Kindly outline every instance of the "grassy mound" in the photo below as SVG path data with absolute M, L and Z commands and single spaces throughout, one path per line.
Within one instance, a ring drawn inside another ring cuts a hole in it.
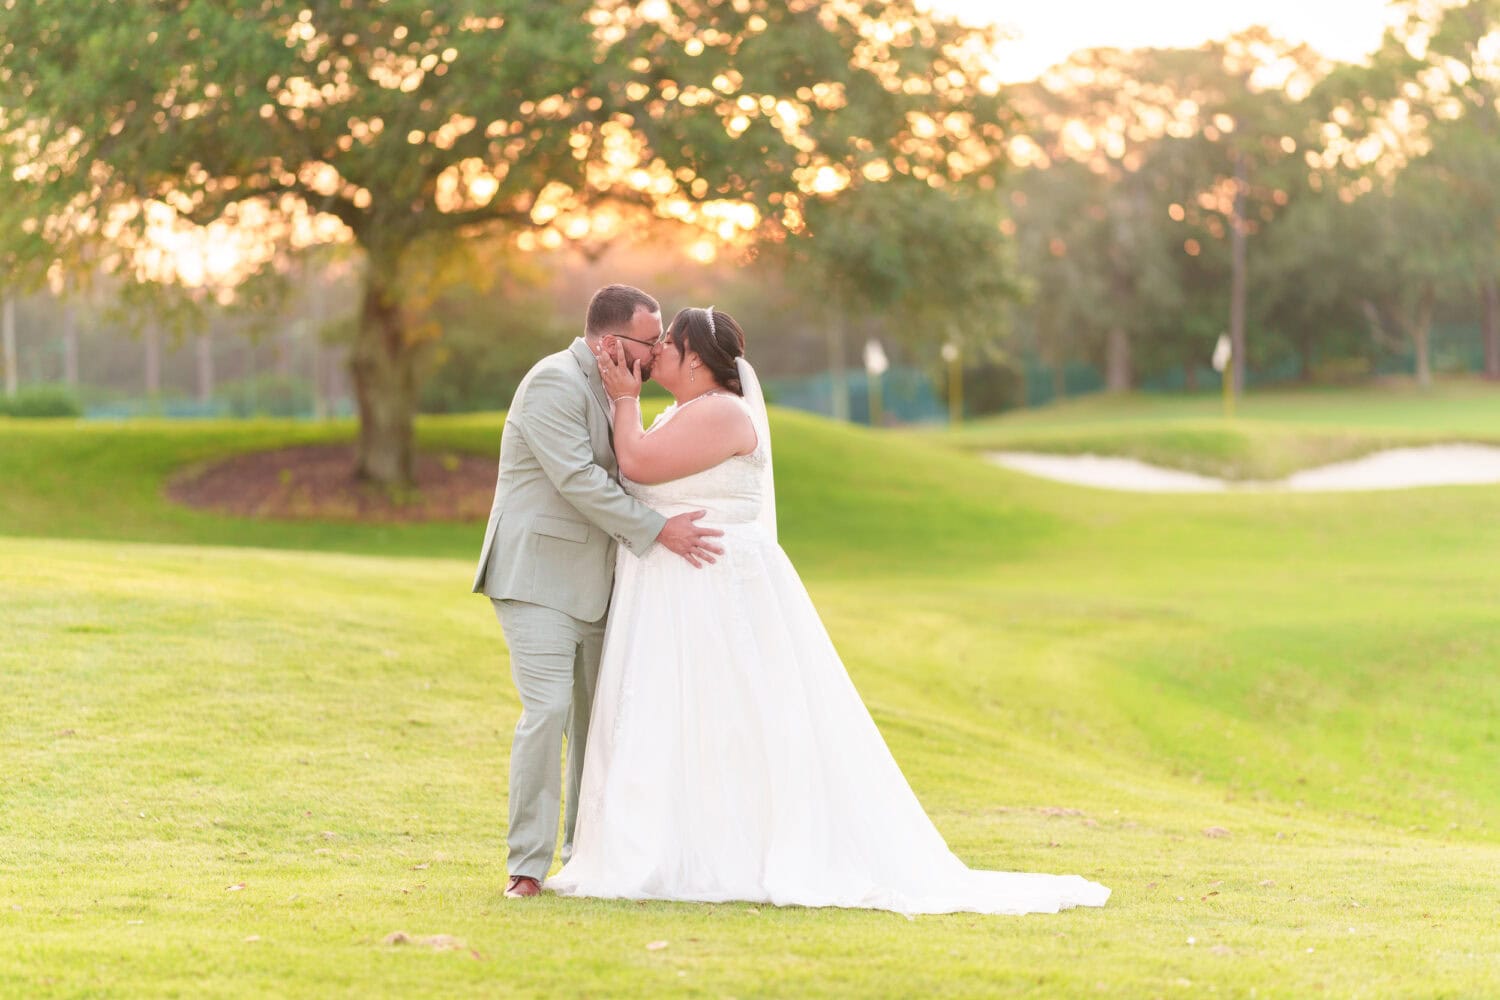
M 783 538 L 890 747 L 955 852 L 978 867 L 1084 873 L 1116 889 L 1107 909 L 1019 919 L 952 916 L 907 921 L 885 913 L 502 898 L 506 759 L 517 708 L 498 628 L 484 600 L 466 593 L 482 525 L 264 523 L 180 509 L 161 495 L 172 470 L 223 452 L 346 439 L 349 427 L 0 424 L 0 677 L 0 750 L 8 764 L 0 822 L 0 905 L 16 947 L 0 951 L 0 994 L 387 995 L 1159 995 L 1204 988 L 1236 995 L 1486 995 L 1500 990 L 1488 873 L 1500 865 L 1500 790 L 1492 776 L 1500 739 L 1500 646 L 1492 596 L 1500 590 L 1500 488 L 1472 487 L 1361 495 L 1118 496 L 1031 480 L 911 435 L 880 435 L 777 413 L 777 473 Z M 425 422 L 420 436 L 431 448 L 493 453 L 500 423 L 486 417 Z
M 470 522 L 403 524 L 257 520 L 192 509 L 167 499 L 167 486 L 175 472 L 230 454 L 351 441 L 353 425 L 278 421 L 174 423 L 166 421 L 121 423 L 15 421 L 0 423 L 0 468 L 7 471 L 0 492 L 0 522 L 6 534 L 302 549 L 393 555 L 475 557 L 484 531 Z M 779 412 L 775 416 L 778 499 L 785 542 L 821 563 L 875 568 L 902 561 L 914 572 L 943 571 L 954 560 L 1000 558 L 1046 535 L 1048 514 L 1007 503 L 995 488 L 998 473 L 973 478 L 974 464 L 966 457 L 855 433 L 801 413 Z M 487 415 L 425 419 L 418 427 L 419 448 L 437 453 L 497 454 L 503 418 Z

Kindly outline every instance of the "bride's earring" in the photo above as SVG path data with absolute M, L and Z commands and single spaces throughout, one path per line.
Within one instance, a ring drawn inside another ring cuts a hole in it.
M 695 381 L 696 371 L 696 366 L 690 366 L 690 382 Z

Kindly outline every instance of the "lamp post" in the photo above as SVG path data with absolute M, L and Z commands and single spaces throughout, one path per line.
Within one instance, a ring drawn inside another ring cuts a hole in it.
M 0 306 L 0 337 L 3 341 L 4 390 L 7 397 L 14 397 L 18 391 L 18 378 L 15 309 L 15 299 L 6 293 Z
M 832 320 L 827 327 L 827 344 L 829 364 L 831 404 L 831 415 L 835 421 L 846 422 L 850 420 L 849 405 L 849 392 L 845 369 L 845 347 L 846 319 L 842 313 L 835 311 Z
M 949 418 L 950 424 L 956 426 L 962 422 L 963 408 L 963 391 L 961 353 L 957 343 L 949 341 L 941 347 L 941 356 L 947 364 Z

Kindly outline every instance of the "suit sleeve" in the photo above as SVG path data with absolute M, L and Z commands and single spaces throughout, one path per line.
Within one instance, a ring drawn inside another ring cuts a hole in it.
M 595 401 L 579 394 L 562 373 L 540 371 L 532 380 L 524 413 L 520 415 L 520 430 L 543 471 L 561 495 L 584 516 L 639 556 L 653 545 L 667 518 L 625 493 L 616 481 L 595 460 L 587 426 L 586 407 Z

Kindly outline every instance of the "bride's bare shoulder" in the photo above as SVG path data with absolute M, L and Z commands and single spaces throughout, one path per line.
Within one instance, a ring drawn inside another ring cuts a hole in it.
M 730 420 L 740 417 L 748 418 L 749 412 L 747 403 L 739 396 L 729 392 L 713 391 L 675 405 L 673 419 L 680 417 L 685 419 L 692 418 L 708 421 L 721 420 Z
M 754 449 L 755 433 L 748 405 L 741 397 L 727 392 L 712 392 L 678 405 L 667 424 L 678 424 L 679 430 L 748 442 L 744 450 Z

